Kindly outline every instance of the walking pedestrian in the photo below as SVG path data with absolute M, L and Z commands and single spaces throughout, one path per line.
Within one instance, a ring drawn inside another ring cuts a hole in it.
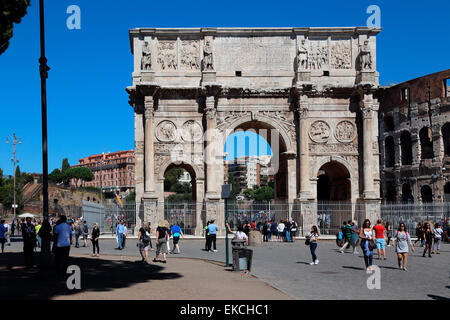
M 387 237 L 386 246 L 388 246 L 389 248 L 391 239 L 392 238 L 393 230 L 391 225 L 390 222 L 387 221 L 385 227 L 386 227 L 386 231 Z
M 79 248 L 79 238 L 82 234 L 82 231 L 80 223 L 77 221 L 76 220 L 74 227 L 75 245 L 76 248 Z
M 170 252 L 174 254 L 176 253 L 180 254 L 179 243 L 180 235 L 182 239 L 184 239 L 184 235 L 182 231 L 181 227 L 176 224 L 173 227 L 172 225 L 171 231 L 173 238 L 173 250 Z M 177 252 L 174 251 L 177 250 Z
M 359 238 L 361 239 L 361 247 L 363 251 L 364 255 L 364 260 L 366 268 L 366 270 L 372 270 L 373 253 L 373 249 L 376 247 L 375 242 L 375 236 L 374 232 L 372 232 L 371 224 L 369 219 L 365 219 L 363 223 L 362 227 L 360 230 Z
M 153 261 L 154 262 L 159 262 L 166 263 L 167 243 L 167 228 L 164 221 L 160 221 L 156 230 L 156 247 L 157 247 L 156 251 L 156 255 Z M 163 258 L 163 260 L 162 261 L 158 260 L 160 254 L 162 254 Z
M 421 222 L 419 222 L 415 230 L 417 239 L 415 240 L 414 244 L 416 244 L 419 240 L 421 243 L 422 248 L 424 245 L 423 230 L 423 226 Z
M 400 223 L 397 231 L 394 238 L 394 243 L 396 250 L 398 261 L 398 268 L 407 271 L 407 257 L 409 250 L 409 244 L 413 253 L 415 250 L 414 245 L 412 244 L 410 236 L 406 230 L 406 227 L 404 223 Z M 401 263 L 403 259 L 403 264 Z
M 89 234 L 89 229 L 86 221 L 83 221 L 83 225 L 81 227 L 83 243 L 83 247 L 87 247 L 87 241 Z
M 149 263 L 148 256 L 148 252 L 149 246 L 152 252 L 153 250 L 150 234 L 151 236 L 151 225 L 149 221 L 145 227 L 141 227 L 138 234 L 138 238 L 137 245 L 139 249 L 140 254 L 142 258 L 142 262 L 144 262 Z
M 351 243 L 353 250 L 353 254 L 359 254 L 356 249 L 359 242 L 359 228 L 356 222 L 352 220 L 351 224 L 352 228 L 351 227 L 352 233 Z
M 11 228 L 12 236 L 16 235 L 15 234 L 16 224 L 15 218 L 12 219 Z
M 279 241 L 282 242 L 284 241 L 284 232 L 285 226 L 282 220 L 281 219 L 277 227 Z
M 316 250 L 318 245 L 317 243 L 319 235 L 319 233 L 316 225 L 312 226 L 310 233 L 307 235 L 306 240 L 307 238 L 306 243 L 308 243 L 310 247 L 311 257 L 312 255 L 312 262 L 309 264 L 312 265 L 317 265 L 319 262 L 315 253 Z
M 425 257 L 427 250 L 428 252 L 428 257 L 432 258 L 431 253 L 431 251 L 433 242 L 434 234 L 432 229 L 431 228 L 430 223 L 426 222 L 424 225 L 423 230 L 423 238 L 425 241 L 425 248 L 423 253 L 423 257 Z
M 29 217 L 27 218 L 26 219 L 26 223 L 23 223 L 21 226 L 24 247 L 24 258 L 25 266 L 28 268 L 32 268 L 34 265 L 34 258 L 33 260 L 34 249 L 36 245 L 36 232 L 35 227 L 31 222 L 31 218 Z
M 5 243 L 6 242 L 5 235 L 6 229 L 4 225 L 5 220 L 1 220 L 0 223 L 0 239 L 1 249 L 2 253 L 4 253 L 4 249 Z
M 56 244 L 55 249 L 55 270 L 58 276 L 63 276 L 67 271 L 71 242 L 73 242 L 72 235 L 73 231 L 71 226 L 67 222 L 66 216 L 62 215 L 57 222 L 54 229 L 55 241 Z
M 385 240 L 387 235 L 386 233 L 386 229 L 381 219 L 378 219 L 376 224 L 373 228 L 375 232 L 376 244 L 378 256 L 378 260 L 380 260 L 382 255 L 385 261 L 386 260 L 385 245 L 386 244 Z
M 6 221 L 5 220 L 4 226 L 6 230 L 5 233 L 5 237 L 6 243 L 9 247 L 11 244 L 10 238 L 11 236 L 11 225 Z
M 442 237 L 443 231 L 441 227 L 440 223 L 436 223 L 435 226 L 435 228 L 433 229 L 434 237 L 434 241 L 432 253 L 433 255 L 436 250 L 436 254 L 440 254 L 440 245 Z
M 122 220 L 119 221 L 121 222 L 117 225 L 116 230 L 116 234 L 118 245 L 117 250 L 122 250 L 123 248 L 123 240 L 125 232 L 124 221 Z
M 218 228 L 214 223 L 215 220 L 211 220 L 211 222 L 208 226 L 208 228 L 210 236 L 210 245 L 209 243 L 210 252 L 217 252 L 216 243 L 216 236 L 218 229 Z M 212 250 L 210 249 L 213 248 Z
M 92 256 L 95 257 L 99 257 L 99 239 L 100 233 L 99 226 L 97 222 L 95 222 L 92 229 L 91 236 L 91 240 L 93 248 L 93 252 Z M 96 252 L 97 249 L 97 254 Z
M 345 249 L 347 249 L 351 247 L 352 233 L 351 219 L 347 222 L 344 222 L 345 225 L 343 229 L 344 239 L 344 243 L 342 247 L 339 250 L 340 253 L 344 253 Z

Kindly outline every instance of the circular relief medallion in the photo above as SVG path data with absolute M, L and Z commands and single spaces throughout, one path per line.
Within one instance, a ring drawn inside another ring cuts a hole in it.
M 159 141 L 167 142 L 174 141 L 176 137 L 176 127 L 174 123 L 170 121 L 166 120 L 165 120 L 161 122 L 160 122 L 156 128 L 155 133 L 156 136 Z
M 351 142 L 354 140 L 356 133 L 355 125 L 350 121 L 346 120 L 343 120 L 336 125 L 335 134 L 335 138 L 340 142 Z
M 330 135 L 330 131 L 331 131 L 329 126 L 325 121 L 319 120 L 312 123 L 312 124 L 309 131 L 309 135 L 312 141 L 319 143 L 323 143 L 327 141 Z
M 202 138 L 203 133 L 202 126 L 197 122 L 193 120 L 188 120 L 183 124 L 182 131 L 182 136 L 183 140 L 191 142 L 195 142 Z

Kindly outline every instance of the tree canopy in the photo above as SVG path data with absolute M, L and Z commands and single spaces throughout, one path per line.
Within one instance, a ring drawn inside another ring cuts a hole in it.
M 1 0 L 0 3 L 0 56 L 9 46 L 9 41 L 13 35 L 13 23 L 20 23 L 23 16 L 27 13 L 27 9 L 30 4 L 30 0 Z

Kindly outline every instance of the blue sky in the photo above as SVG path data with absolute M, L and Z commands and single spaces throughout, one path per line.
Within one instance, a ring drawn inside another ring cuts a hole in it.
M 68 157 L 71 164 L 77 163 L 78 159 L 90 154 L 134 148 L 134 133 L 133 110 L 129 105 L 125 87 L 131 84 L 132 60 L 127 29 L 138 27 L 304 27 L 365 26 L 368 15 L 365 8 L 376 3 L 381 9 L 381 25 L 383 29 L 377 40 L 377 68 L 380 73 L 380 84 L 396 83 L 448 68 L 450 45 L 448 40 L 450 1 L 337 1 L 333 0 L 309 1 L 206 1 L 92 0 L 46 0 L 46 48 L 50 69 L 48 83 L 48 125 L 49 171 L 61 165 L 62 158 Z M 14 132 L 22 139 L 22 144 L 18 146 L 17 153 L 22 171 L 41 172 L 41 136 L 40 83 L 38 70 L 39 40 L 38 0 L 32 0 L 28 13 L 14 28 L 14 35 L 8 49 L 0 58 L 0 105 L 1 109 L 0 144 L 0 166 L 7 175 L 12 173 L 10 158 L 12 147 L 2 141 Z M 81 8 L 81 30 L 70 30 L 66 28 L 67 7 L 74 4 Z

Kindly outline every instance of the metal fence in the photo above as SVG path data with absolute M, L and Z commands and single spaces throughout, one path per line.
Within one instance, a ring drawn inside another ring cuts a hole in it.
M 353 219 L 358 220 L 358 213 L 356 212 L 359 207 L 358 203 L 346 202 L 331 202 L 319 201 L 317 204 L 318 229 L 319 228 L 321 234 L 329 235 L 338 233 L 344 221 L 348 221 Z M 353 216 L 353 211 L 355 213 Z
M 197 209 L 201 210 L 202 206 L 202 203 L 188 202 L 178 203 L 164 202 L 164 217 L 168 221 L 170 225 L 178 224 L 183 231 L 184 234 L 192 235 L 195 233 L 196 223 L 196 215 Z
M 426 221 L 434 224 L 439 222 L 443 226 L 445 231 L 449 228 L 450 210 L 450 202 L 446 202 L 442 203 L 402 204 L 395 203 L 391 204 L 381 204 L 381 217 L 385 222 L 389 221 L 395 230 L 401 221 L 405 224 L 407 229 L 410 234 L 414 236 L 415 234 L 415 229 L 418 223 Z
M 134 231 L 136 224 L 136 203 L 125 203 L 121 206 L 114 204 L 108 204 L 104 206 L 104 211 L 103 215 L 104 219 L 103 230 L 100 230 L 106 233 L 110 232 L 113 234 L 115 233 L 115 229 L 118 223 L 122 220 L 125 222 L 129 235 L 134 235 Z

